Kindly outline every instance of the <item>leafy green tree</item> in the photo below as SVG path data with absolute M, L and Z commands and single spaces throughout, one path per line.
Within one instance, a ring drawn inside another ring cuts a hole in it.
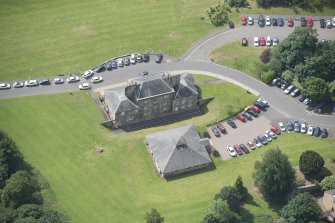
M 16 208 L 21 205 L 33 202 L 33 193 L 35 192 L 36 188 L 36 183 L 28 173 L 24 171 L 19 171 L 15 173 L 6 181 L 6 185 L 3 190 L 1 200 L 3 205 L 7 207 L 11 207 Z
M 0 222 L 3 223 L 12 223 L 14 221 L 16 213 L 15 214 L 15 209 L 11 208 L 5 207 L 1 204 L 0 205 Z
M 207 13 L 210 19 L 211 23 L 215 26 L 221 26 L 227 23 L 228 21 L 228 16 L 231 11 L 229 7 L 225 4 L 221 2 L 218 2 L 217 6 L 211 7 L 207 10 Z
M 162 217 L 158 211 L 156 209 L 152 209 L 150 213 L 147 213 L 146 218 L 146 222 L 149 223 L 160 223 L 164 222 L 164 217 Z
M 242 179 L 241 175 L 240 177 L 239 175 L 235 183 L 235 187 L 238 193 L 239 197 L 241 201 L 245 201 L 248 195 L 248 191 L 246 187 L 244 187 Z
M 323 191 L 335 189 L 335 176 L 333 175 L 329 176 L 328 176 L 323 179 L 320 183 L 319 186 L 320 184 L 320 186 Z
M 219 193 L 215 195 L 215 200 L 220 199 L 226 201 L 230 209 L 235 212 L 238 212 L 240 204 L 240 197 L 238 192 L 236 188 L 234 187 L 228 186 L 226 186 L 222 188 Z
M 278 77 L 282 72 L 283 68 L 282 67 L 282 63 L 280 59 L 279 54 L 277 50 L 272 50 L 271 53 L 270 61 L 266 64 L 266 69 L 264 70 L 273 70 Z
M 246 7 L 250 4 L 246 1 L 248 0 L 225 0 L 225 1 L 229 6 L 230 7 L 234 7 L 239 8 Z
M 290 201 L 289 201 L 287 205 L 282 208 L 281 213 L 281 217 L 285 219 L 285 222 L 290 223 L 290 222 L 299 223 L 304 223 L 314 221 L 318 221 L 320 212 L 319 206 L 317 204 L 309 193 L 302 193 L 300 194 L 299 194 L 294 198 Z
M 320 155 L 320 154 L 314 151 L 311 151 L 309 150 L 302 153 L 299 160 L 299 168 L 302 173 L 307 176 L 312 176 L 318 174 L 323 168 L 324 164 L 324 160 Z
M 290 70 L 285 70 L 282 74 L 282 76 L 281 76 L 283 80 L 288 81 L 286 82 L 292 83 L 292 82 L 294 78 L 294 73 Z
M 265 196 L 271 199 L 279 200 L 285 195 L 292 190 L 295 180 L 295 174 L 294 170 L 288 160 L 288 157 L 284 154 L 277 148 L 275 149 L 271 149 L 265 152 L 261 161 L 256 161 L 252 177 L 253 177 L 254 183 Z
M 273 80 L 276 76 L 275 72 L 273 70 L 269 70 L 265 72 L 263 72 L 262 77 L 262 81 L 267 84 L 271 82 L 271 80 Z
M 272 216 L 271 215 L 259 213 L 260 214 L 256 214 L 254 217 L 254 221 L 252 222 L 257 223 L 274 223 L 274 220 Z
M 316 51 L 317 43 L 318 42 L 316 30 L 310 28 L 300 27 L 296 27 L 294 31 L 278 45 L 277 49 L 278 51 L 279 57 L 283 66 L 283 68 L 288 69 L 294 69 L 297 64 L 304 62 L 306 58 L 313 56 Z
M 58 212 L 55 211 L 44 207 L 43 212 L 43 216 L 40 216 L 42 217 L 38 219 L 37 223 L 64 223 L 65 221 L 66 220 L 62 219 Z
M 333 102 L 335 102 L 335 81 L 333 81 L 329 83 L 329 91 L 330 97 Z
M 329 87 L 327 83 L 323 79 L 316 77 L 307 77 L 303 83 L 302 86 L 303 86 L 302 93 L 303 94 L 310 99 L 313 103 L 317 103 L 325 100 L 328 99 L 329 93 Z
M 208 208 L 207 212 L 201 222 L 202 223 L 240 223 L 241 221 L 239 216 L 235 213 L 230 210 L 226 202 L 221 199 L 214 199 L 211 203 L 209 208 Z

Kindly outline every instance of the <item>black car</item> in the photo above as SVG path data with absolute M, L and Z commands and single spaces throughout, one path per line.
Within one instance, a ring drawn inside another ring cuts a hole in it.
M 277 26 L 278 24 L 277 19 L 276 18 L 272 18 L 272 24 L 273 26 Z
M 323 129 L 321 135 L 322 138 L 327 138 L 328 137 L 328 133 L 326 129 Z
M 240 149 L 242 149 L 244 153 L 248 154 L 250 152 L 247 147 L 243 144 L 240 144 Z
M 260 110 L 265 111 L 267 110 L 265 104 L 261 103 L 263 102 L 256 101 L 255 103 L 254 101 L 254 105 L 258 107 Z
M 227 122 L 232 128 L 236 128 L 237 127 L 234 121 L 230 119 L 228 119 Z
M 306 98 L 306 96 L 302 95 L 297 99 L 301 102 L 303 102 Z
M 321 28 L 325 28 L 326 27 L 326 23 L 324 19 L 320 19 L 320 26 Z
M 139 73 L 136 75 L 141 76 L 148 75 L 148 71 L 143 71 Z
M 257 138 L 259 142 L 260 142 L 264 145 L 268 144 L 268 142 L 265 136 L 263 134 L 262 136 L 258 136 Z
M 285 24 L 283 19 L 282 18 L 278 18 L 278 26 L 283 27 L 284 25 Z
M 252 117 L 249 113 L 245 112 L 241 112 L 241 113 L 247 120 L 251 121 L 252 119 Z
M 301 24 L 301 26 L 304 27 L 306 26 L 307 22 L 305 18 L 306 17 L 302 17 L 300 18 Z
M 289 131 L 293 131 L 294 130 L 294 126 L 292 122 L 290 121 L 288 121 L 287 124 L 287 130 Z
M 43 79 L 39 81 L 39 84 L 42 85 L 50 85 L 51 83 L 49 79 Z
M 147 54 L 143 54 L 143 62 L 149 62 L 150 58 L 149 54 L 145 53 Z
M 103 65 L 101 65 L 95 68 L 95 72 L 100 73 L 106 70 L 106 67 Z
M 254 117 L 258 117 L 258 114 L 250 108 L 249 109 L 248 108 L 246 112 L 253 116 Z
M 258 19 L 258 23 L 259 27 L 264 27 L 265 25 L 265 20 L 263 16 L 261 14 Z
M 279 80 L 276 84 L 277 87 L 280 88 L 281 88 L 281 86 L 283 82 L 282 80 Z
M 112 70 L 112 66 L 110 61 L 107 61 L 106 64 L 106 69 L 108 70 Z
M 211 129 L 213 133 L 216 137 L 220 137 L 221 136 L 220 132 L 216 126 L 212 126 Z
M 161 54 L 157 54 L 157 56 L 155 60 L 156 63 L 160 63 L 162 61 L 163 57 L 163 55 Z
M 128 57 L 124 59 L 124 64 L 125 66 L 129 66 L 130 64 L 130 59 Z
M 111 63 L 111 65 L 113 69 L 117 69 L 117 64 L 116 60 L 112 60 Z
M 318 127 L 317 126 L 314 130 L 313 134 L 315 137 L 319 137 L 321 133 L 321 129 Z
M 229 21 L 228 24 L 229 28 L 232 29 L 235 27 L 233 22 L 231 21 Z

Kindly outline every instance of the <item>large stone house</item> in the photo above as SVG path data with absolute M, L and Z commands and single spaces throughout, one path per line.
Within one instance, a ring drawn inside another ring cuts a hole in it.
M 191 110 L 198 109 L 198 93 L 196 89 L 192 75 L 187 73 L 179 74 L 170 74 L 167 72 L 160 72 L 158 73 L 129 80 L 126 87 L 108 89 L 104 91 L 104 100 L 108 108 L 108 112 L 113 125 L 116 127 L 126 126 L 134 123 L 160 117 L 166 115 Z

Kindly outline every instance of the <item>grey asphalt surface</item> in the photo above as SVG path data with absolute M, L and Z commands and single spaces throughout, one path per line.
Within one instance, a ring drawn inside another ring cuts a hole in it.
M 97 84 L 91 84 L 93 89 L 104 86 L 123 82 L 130 78 L 136 77 L 138 73 L 145 70 L 151 73 L 166 70 L 170 71 L 179 70 L 184 70 L 196 73 L 212 73 L 218 77 L 227 78 L 233 80 L 233 83 L 246 87 L 252 91 L 257 92 L 270 103 L 270 106 L 287 118 L 304 121 L 314 125 L 332 129 L 335 125 L 335 116 L 325 116 L 319 115 L 305 111 L 306 107 L 301 104 L 297 103 L 297 99 L 285 95 L 280 91 L 268 86 L 253 78 L 239 71 L 223 66 L 211 63 L 208 59 L 209 53 L 214 49 L 225 43 L 245 37 L 250 40 L 255 36 L 265 36 L 278 37 L 280 41 L 286 37 L 295 28 L 287 27 L 268 27 L 260 28 L 256 25 L 252 26 L 246 26 L 223 32 L 204 40 L 191 50 L 184 60 L 178 60 L 170 62 L 164 62 L 160 64 L 154 63 L 154 58 L 151 58 L 151 62 L 147 63 L 141 63 L 127 67 L 119 68 L 112 71 L 107 71 L 100 74 L 104 79 L 104 82 Z M 41 86 L 37 87 L 5 90 L 0 91 L 0 98 L 6 98 L 65 92 L 74 91 L 78 91 L 78 87 L 79 83 L 66 84 L 66 83 L 61 85 Z M 329 29 L 324 29 L 318 28 L 318 24 L 314 23 L 320 39 L 324 39 L 335 40 L 335 28 Z

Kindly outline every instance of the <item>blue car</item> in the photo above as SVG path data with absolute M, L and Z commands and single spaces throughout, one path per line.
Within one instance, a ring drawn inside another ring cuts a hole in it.
M 112 60 L 111 63 L 112 68 L 115 69 L 117 68 L 117 64 L 116 60 Z

